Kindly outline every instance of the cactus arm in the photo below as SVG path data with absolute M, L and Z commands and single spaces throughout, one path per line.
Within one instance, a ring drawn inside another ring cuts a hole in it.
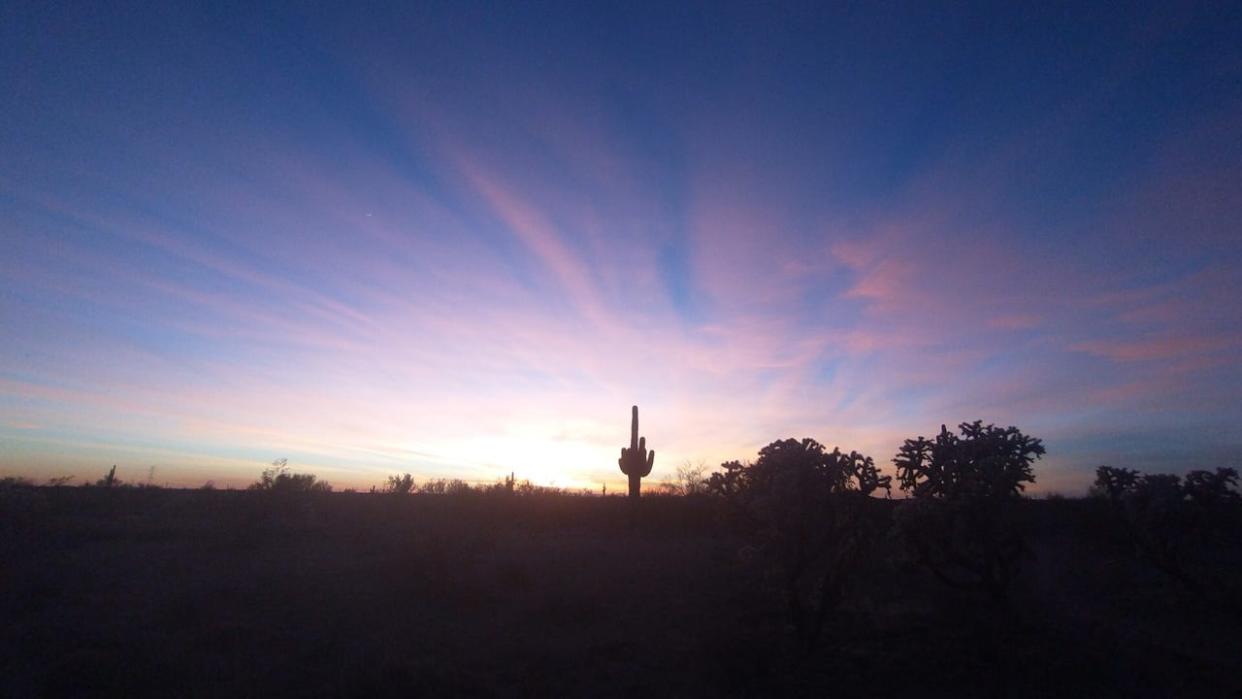
M 639 419 L 638 408 L 636 405 L 632 407 L 631 432 L 630 449 L 633 450 L 639 446 Z

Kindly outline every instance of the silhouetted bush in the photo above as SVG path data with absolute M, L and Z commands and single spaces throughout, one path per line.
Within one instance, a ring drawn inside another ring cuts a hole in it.
M 706 464 L 700 462 L 696 464 L 687 461 L 676 468 L 676 482 L 665 481 L 660 484 L 659 494 L 666 495 L 688 496 L 693 497 L 707 494 L 709 490 Z
M 960 436 L 949 432 L 944 425 L 934 441 L 920 437 L 905 441 L 894 460 L 902 489 L 913 495 L 912 501 L 902 504 L 895 515 L 898 534 L 918 563 L 928 568 L 936 577 L 951 587 L 983 589 L 995 601 L 1005 600 L 1027 546 L 1010 513 L 1027 483 L 1034 483 L 1033 462 L 1046 453 L 1041 440 L 1024 435 L 1015 427 L 1003 428 L 977 421 L 959 424 Z
M 412 475 L 408 473 L 398 475 L 393 475 L 389 476 L 382 489 L 383 493 L 395 495 L 408 495 L 416 492 L 416 485 Z
M 1197 583 L 1188 572 L 1185 565 L 1185 550 L 1193 529 L 1192 514 L 1186 506 L 1184 489 L 1178 476 L 1170 474 L 1147 474 L 1138 478 L 1133 487 L 1124 493 L 1120 511 L 1123 523 L 1138 554 L 1159 570 L 1188 587 L 1197 587 Z
M 447 482 L 445 479 L 433 479 L 425 482 L 419 491 L 424 494 L 430 494 L 434 495 L 441 494 L 445 494 Z
M 95 483 L 95 487 L 110 488 L 120 487 L 124 484 L 120 479 L 116 477 L 116 467 L 114 464 L 106 475 Z
M 1184 480 L 1173 474 L 1154 474 L 1138 475 L 1137 471 L 1099 467 L 1094 489 L 1108 492 L 1118 519 L 1139 557 L 1189 590 L 1200 591 L 1206 583 L 1198 571 L 1205 567 L 1202 558 L 1211 557 L 1213 547 L 1232 545 L 1238 533 L 1235 519 L 1240 494 L 1235 490 L 1239 475 L 1233 468 L 1219 468 L 1214 472 L 1197 470 L 1187 473 Z
M 1226 503 L 1237 503 L 1240 498 L 1236 489 L 1238 484 L 1238 472 L 1232 468 L 1217 468 L 1214 473 L 1203 470 L 1195 470 L 1187 473 L 1184 480 L 1184 489 L 1188 497 L 1199 506 L 1210 507 Z
M 324 493 L 331 492 L 332 488 L 329 483 L 317 480 L 316 476 L 312 474 L 291 473 L 287 464 L 287 460 L 283 458 L 273 461 L 271 466 L 263 471 L 259 480 L 249 486 L 248 490 L 267 492 L 276 494 L 315 493 Z
M 1096 470 L 1096 480 L 1087 493 L 1095 497 L 1103 497 L 1114 503 L 1119 502 L 1127 494 L 1131 492 L 1138 483 L 1139 473 L 1131 469 L 1110 467 L 1101 465 Z
M 759 550 L 780 573 L 787 610 L 797 638 L 804 647 L 811 648 L 820 636 L 827 614 L 838 605 L 864 544 L 873 538 L 873 529 L 865 514 L 865 500 L 878 489 L 889 490 L 891 477 L 879 475 L 872 459 L 856 452 L 826 451 L 822 445 L 810 438 L 799 441 L 792 439 L 776 441 L 763 448 L 754 464 L 727 462 L 708 481 L 709 489 L 729 502 L 731 513 L 756 543 Z
M 512 472 L 506 476 L 490 488 L 490 492 L 507 495 L 514 494 L 516 483 L 515 475 Z
M 435 495 L 463 495 L 475 492 L 475 489 L 470 486 L 470 484 L 460 479 L 441 479 L 427 480 L 419 490 L 419 493 Z

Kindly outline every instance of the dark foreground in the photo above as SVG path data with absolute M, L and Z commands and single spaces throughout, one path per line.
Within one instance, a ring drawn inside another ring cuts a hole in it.
M 1021 516 L 1033 550 L 1008 604 L 998 606 L 970 591 L 950 590 L 885 547 L 877 547 L 814 651 L 806 653 L 790 641 L 776 581 L 742 539 L 719 524 L 710 501 L 693 498 L 646 498 L 638 526 L 631 529 L 622 499 L 558 496 L 391 496 L 341 493 L 278 500 L 250 492 L 17 488 L 0 492 L 0 696 L 173 696 L 808 695 L 1050 696 L 1227 696 L 1242 693 L 1242 633 L 1237 606 L 1178 584 L 1140 560 L 1112 527 L 1101 502 L 1023 502 Z M 1235 577 L 1242 566 L 1233 554 L 1213 564 Z

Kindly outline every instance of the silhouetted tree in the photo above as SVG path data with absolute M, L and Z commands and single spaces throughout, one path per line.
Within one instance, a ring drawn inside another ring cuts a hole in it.
M 1027 436 L 1014 427 L 1003 428 L 977 421 L 959 424 L 960 436 L 943 428 L 933 441 L 920 437 L 905 441 L 894 459 L 901 487 L 914 498 L 897 509 L 897 530 L 919 562 L 950 587 L 982 588 L 996 601 L 1004 600 L 1027 546 L 1008 513 L 1028 483 L 1034 483 L 1033 462 L 1046 453 L 1041 440 Z
M 641 479 L 649 475 L 653 466 L 655 454 L 654 450 L 647 451 L 645 437 L 639 437 L 639 414 L 637 406 L 632 406 L 631 436 L 630 447 L 621 449 L 621 455 L 619 462 L 620 469 L 628 478 L 630 498 L 635 499 L 640 498 Z
M 782 574 L 786 604 L 792 625 L 800 642 L 809 649 L 820 636 L 827 613 L 837 606 L 864 544 L 874 534 L 864 511 L 867 496 L 879 489 L 889 490 L 891 478 L 879 475 L 872 459 L 856 452 L 826 451 L 822 445 L 810 438 L 778 440 L 763 448 L 754 464 L 728 461 L 708 481 L 708 489 L 728 501 L 735 516 Z

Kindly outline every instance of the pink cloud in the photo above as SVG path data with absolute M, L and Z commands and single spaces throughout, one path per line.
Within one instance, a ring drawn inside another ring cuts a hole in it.
M 1127 362 L 1167 360 L 1188 356 L 1205 354 L 1238 347 L 1242 342 L 1239 337 L 1219 337 L 1196 336 L 1192 337 L 1153 337 L 1138 339 L 1116 340 L 1094 340 L 1074 344 L 1073 349 L 1116 361 Z
M 1031 313 L 1029 314 L 1022 314 L 1002 315 L 994 317 L 988 320 L 987 324 L 991 327 L 1009 330 L 1022 330 L 1037 327 L 1041 321 L 1041 315 Z

